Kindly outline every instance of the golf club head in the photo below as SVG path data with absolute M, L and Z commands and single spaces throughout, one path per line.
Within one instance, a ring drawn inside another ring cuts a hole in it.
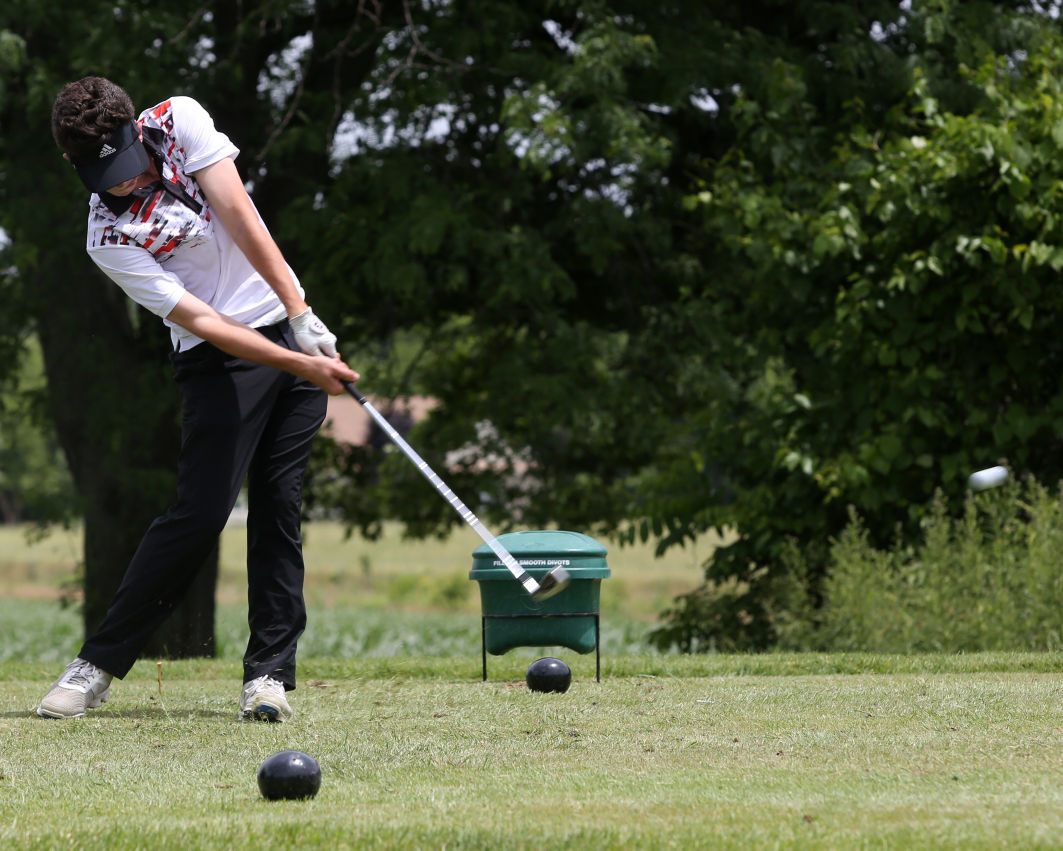
M 558 566 L 547 573 L 540 582 L 539 589 L 531 596 L 536 600 L 544 600 L 554 596 L 559 593 L 567 587 L 571 580 L 571 576 L 568 570 L 563 567 Z

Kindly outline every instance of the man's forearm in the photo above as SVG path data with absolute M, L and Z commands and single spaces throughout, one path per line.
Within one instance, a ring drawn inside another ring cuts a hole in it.
M 298 375 L 305 375 L 308 355 L 288 349 L 275 343 L 260 333 L 246 325 L 219 313 L 194 297 L 186 295 L 166 318 L 230 355 L 277 368 Z
M 195 172 L 195 176 L 218 218 L 251 264 L 275 291 L 290 316 L 295 316 L 305 311 L 308 305 L 301 295 L 279 248 L 261 221 L 246 191 L 233 162 L 227 158 Z

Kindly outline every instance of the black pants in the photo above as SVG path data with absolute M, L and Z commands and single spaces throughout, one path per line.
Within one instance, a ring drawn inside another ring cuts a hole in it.
M 303 479 L 313 440 L 324 418 L 328 397 L 308 380 L 227 355 L 206 342 L 173 356 L 174 372 L 182 395 L 182 435 L 176 502 L 147 529 L 102 623 L 83 646 L 78 655 L 120 679 L 130 671 L 148 637 L 175 608 L 218 539 L 246 479 L 248 491 L 247 558 L 250 639 L 244 657 L 244 681 L 268 674 L 294 689 L 296 646 L 306 622 L 303 588 L 304 569 L 300 528 Z M 290 349 L 298 350 L 286 321 L 260 331 Z

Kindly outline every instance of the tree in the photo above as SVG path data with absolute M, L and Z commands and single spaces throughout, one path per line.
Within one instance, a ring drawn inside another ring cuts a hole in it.
M 905 95 L 911 71 L 905 43 L 892 47 L 869 37 L 874 24 L 892 32 L 902 10 L 888 3 L 709 4 L 559 3 L 546 10 L 528 4 L 470 28 L 461 42 L 451 37 L 469 12 L 464 3 L 423 9 L 416 44 L 385 42 L 393 70 L 414 47 L 439 73 L 402 78 L 404 89 L 374 87 L 354 104 L 365 139 L 358 155 L 339 164 L 333 191 L 291 211 L 302 232 L 327 241 L 310 266 L 320 276 L 349 275 L 339 313 L 359 319 L 346 337 L 364 334 L 366 353 L 379 334 L 420 328 L 424 349 L 411 370 L 398 363 L 391 375 L 362 367 L 369 381 L 393 394 L 427 386 L 444 401 L 415 436 L 435 462 L 460 445 L 476 448 L 452 474 L 457 492 L 482 495 L 479 507 L 504 526 L 553 524 L 677 545 L 710 527 L 750 518 L 733 510 L 736 491 L 772 462 L 772 447 L 752 446 L 730 458 L 711 442 L 716 430 L 742 431 L 734 393 L 764 373 L 762 358 L 751 341 L 759 320 L 741 307 L 746 282 L 730 250 L 708 236 L 698 208 L 699 174 L 758 131 L 749 103 L 771 102 L 780 126 L 813 100 L 817 124 L 785 140 L 808 162 L 829 154 L 834 125 L 847 115 L 846 103 L 859 100 L 878 124 Z M 441 532 L 457 521 L 445 505 L 432 502 L 415 472 L 396 458 L 375 481 L 359 453 L 348 464 L 360 487 L 340 500 L 371 531 L 374 519 L 397 514 L 417 533 Z M 795 88 L 789 69 L 816 82 Z M 814 197 L 816 176 L 803 176 L 806 196 Z M 530 458 L 533 475 L 520 474 Z
M 78 493 L 85 526 L 85 623 L 88 630 L 100 619 L 145 528 L 171 498 L 178 445 L 176 398 L 169 375 L 167 331 L 156 319 L 132 308 L 120 292 L 93 268 L 83 253 L 84 190 L 47 139 L 52 100 L 64 82 L 92 73 L 119 80 L 142 107 L 175 93 L 197 96 L 217 115 L 219 126 L 245 147 L 242 165 L 255 187 L 255 200 L 268 221 L 298 193 L 314 194 L 329 175 L 329 140 L 339 117 L 332 91 L 357 88 L 390 16 L 401 25 L 401 6 L 369 2 L 354 10 L 342 2 L 218 4 L 184 12 L 134 0 L 44 6 L 15 0 L 0 9 L 0 226 L 9 239 L 1 250 L 11 271 L 0 280 L 6 295 L 0 341 L 0 381 L 15 373 L 23 342 L 32 330 L 41 340 L 48 377 L 49 409 Z M 216 554 L 202 570 L 187 600 L 151 642 L 146 653 L 212 654 Z M 309 35 L 317 51 L 300 58 L 298 45 Z M 302 91 L 325 93 L 295 107 Z M 286 88 L 295 68 L 294 91 Z
M 39 347 L 33 340 L 27 342 L 27 351 L 19 375 L 14 378 L 14 390 L 0 394 L 0 523 L 64 521 L 72 519 L 74 500 L 73 486 L 61 454 L 55 434 L 43 412 L 44 376 Z
M 440 402 L 411 439 L 476 510 L 501 527 L 554 525 L 674 546 L 711 527 L 736 527 L 740 539 L 709 565 L 710 580 L 737 580 L 748 593 L 717 611 L 692 594 L 665 640 L 764 646 L 772 640 L 772 583 L 785 575 L 792 541 L 812 565 L 854 500 L 883 527 L 914 520 L 934 483 L 954 488 L 969 444 L 935 440 L 946 412 L 916 402 L 935 367 L 979 398 L 975 373 L 933 363 L 946 319 L 878 292 L 894 276 L 867 260 L 880 252 L 912 270 L 942 207 L 912 202 L 898 186 L 924 193 L 940 184 L 949 204 L 971 202 L 903 146 L 938 133 L 923 103 L 959 120 L 988 108 L 986 83 L 963 70 L 1002 56 L 1020 62 L 1046 28 L 1021 2 L 669 2 L 574 0 L 505 4 L 450 0 L 421 3 L 224 3 L 185 13 L 133 0 L 73 6 L 63 15 L 17 0 L 0 11 L 1 225 L 13 239 L 5 253 L 15 267 L 0 346 L 29 324 L 37 326 L 46 356 L 53 414 L 87 513 L 87 590 L 103 597 L 140 530 L 149 492 L 164 493 L 172 465 L 174 414 L 157 323 L 132 312 L 81 256 L 76 180 L 41 140 L 53 94 L 64 80 L 97 71 L 124 80 L 139 104 L 181 92 L 200 97 L 239 144 L 256 202 L 371 392 L 386 396 L 429 390 Z M 325 452 L 310 494 L 344 508 L 351 523 L 373 533 L 383 518 L 399 517 L 414 535 L 445 534 L 458 519 L 395 453 Z M 929 409 L 924 462 L 907 463 L 906 431 L 875 417 L 870 392 L 917 421 Z M 872 180 L 891 189 L 892 221 L 873 224 L 861 204 L 879 204 Z M 985 202 L 997 185 L 972 178 L 975 199 Z M 881 382 L 868 381 L 870 351 L 880 357 Z M 877 302 L 908 312 L 885 323 Z M 114 18 L 122 37 L 91 22 Z M 456 469 L 446 459 L 457 448 L 468 448 Z M 994 236 L 978 231 L 978 258 Z M 209 586 L 191 608 L 208 606 Z
M 709 563 L 706 584 L 679 602 L 659 640 L 685 647 L 767 647 L 774 639 L 774 619 L 791 598 L 795 558 L 815 606 L 828 544 L 857 505 L 878 538 L 912 534 L 937 486 L 955 500 L 989 435 L 997 455 L 1044 458 L 1031 468 L 1054 475 L 1052 441 L 1020 450 L 1018 444 L 1046 431 L 1055 398 L 1035 389 L 1033 360 L 1022 354 L 995 390 L 1028 398 L 1023 407 L 989 407 L 982 371 L 956 358 L 959 343 L 985 355 L 956 294 L 986 289 L 986 268 L 944 264 L 937 222 L 968 211 L 966 254 L 980 260 L 991 244 L 999 257 L 1000 183 L 978 158 L 911 156 L 936 125 L 924 113 L 930 103 L 956 117 L 947 139 L 972 141 L 1009 96 L 1030 110 L 1043 96 L 977 77 L 970 68 L 1010 66 L 1024 79 L 1038 64 L 1022 62 L 1053 30 L 1022 3 L 859 3 L 699 4 L 700 15 L 684 4 L 554 4 L 547 28 L 542 10 L 522 8 L 485 25 L 463 68 L 448 37 L 462 21 L 462 3 L 423 9 L 416 43 L 386 42 L 394 69 L 407 49 L 447 69 L 451 84 L 433 72 L 405 82 L 425 93 L 374 87 L 355 107 L 366 139 L 358 156 L 339 164 L 334 191 L 292 212 L 307 233 L 329 235 L 312 268 L 323 276 L 349 273 L 352 286 L 335 292 L 366 333 L 422 327 L 425 350 L 412 368 L 366 378 L 399 393 L 415 376 L 444 400 L 415 436 L 437 462 L 454 446 L 475 447 L 452 477 L 459 493 L 482 495 L 479 507 L 504 525 L 551 523 L 677 546 L 708 529 L 736 529 L 740 537 Z M 362 489 L 341 501 L 354 517 L 401 516 L 417 533 L 439 532 L 458 522 L 399 457 L 374 481 L 357 453 L 348 464 Z M 1008 327 L 1032 321 L 1030 297 L 998 286 L 1000 299 L 978 306 Z M 890 288 L 947 267 L 954 273 L 933 288 L 913 284 L 910 302 Z M 977 429 L 958 427 L 974 405 Z M 1053 257 L 1043 234 L 1033 253 Z
M 830 539 L 840 534 L 855 508 L 877 547 L 914 540 L 936 492 L 958 512 L 969 472 L 1000 462 L 1048 481 L 1063 473 L 1056 423 L 1063 398 L 1056 378 L 1060 348 L 1054 317 L 1060 308 L 1054 283 L 1061 265 L 1056 191 L 1060 128 L 1058 73 L 1063 55 L 1058 31 L 1026 15 L 1009 16 L 990 4 L 966 4 L 942 16 L 912 17 L 907 30 L 919 48 L 906 96 L 878 121 L 864 103 L 852 102 L 842 123 L 821 122 L 799 69 L 779 64 L 777 86 L 792 96 L 738 102 L 739 140 L 728 156 L 707 167 L 703 187 L 688 203 L 704 214 L 706 240 L 722 248 L 720 276 L 701 296 L 727 299 L 729 307 L 721 335 L 731 348 L 714 352 L 720 407 L 699 417 L 700 437 L 681 430 L 676 437 L 674 475 L 657 480 L 656 491 L 697 487 L 681 458 L 707 444 L 716 448 L 710 466 L 727 484 L 733 501 L 708 512 L 718 524 L 733 523 L 742 535 L 710 565 L 710 579 L 735 583 L 736 595 L 715 596 L 710 585 L 682 598 L 659 638 L 683 647 L 761 647 L 773 640 L 775 622 L 793 602 L 794 571 L 807 582 L 799 605 L 815 609 Z M 818 132 L 831 146 L 811 155 L 802 142 Z M 942 54 L 962 58 L 945 75 Z
M 90 629 L 100 618 L 145 528 L 170 500 L 179 441 L 175 391 L 168 373 L 168 334 L 159 321 L 131 308 L 119 291 L 92 268 L 83 251 L 84 191 L 48 140 L 51 103 L 63 83 L 94 72 L 122 81 L 138 104 L 152 103 L 170 94 L 213 90 L 217 105 L 234 104 L 225 127 L 235 136 L 253 139 L 254 119 L 269 127 L 268 94 L 256 95 L 257 73 L 246 76 L 243 69 L 260 67 L 285 34 L 271 23 L 262 3 L 248 6 L 242 18 L 226 3 L 218 10 L 216 27 L 203 9 L 187 16 L 169 13 L 150 4 L 125 2 L 73 4 L 63 12 L 31 2 L 11 2 L 0 13 L 0 44 L 4 75 L 0 98 L 0 120 L 5 128 L 0 146 L 0 224 L 11 239 L 5 253 L 14 267 L 3 336 L 7 343 L 31 327 L 39 335 L 45 356 L 52 415 L 81 499 L 85 531 L 85 624 Z M 146 651 L 187 655 L 213 652 L 213 596 L 217 564 L 215 556 L 203 569 L 187 601 Z M 212 41 L 229 52 L 219 60 L 209 54 Z M 257 25 L 264 29 L 259 39 L 241 38 Z M 305 32 L 305 22 L 295 22 L 298 32 Z

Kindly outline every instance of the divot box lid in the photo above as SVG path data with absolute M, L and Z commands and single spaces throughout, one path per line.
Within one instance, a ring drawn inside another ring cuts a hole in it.
M 535 530 L 509 533 L 498 536 L 498 542 L 526 569 L 534 575 L 541 569 L 544 573 L 560 565 L 574 572 L 574 578 L 605 578 L 611 574 L 605 560 L 607 548 L 590 536 L 577 532 L 558 530 Z M 473 579 L 510 579 L 511 574 L 489 546 L 485 542 L 473 551 L 474 564 L 469 576 Z

